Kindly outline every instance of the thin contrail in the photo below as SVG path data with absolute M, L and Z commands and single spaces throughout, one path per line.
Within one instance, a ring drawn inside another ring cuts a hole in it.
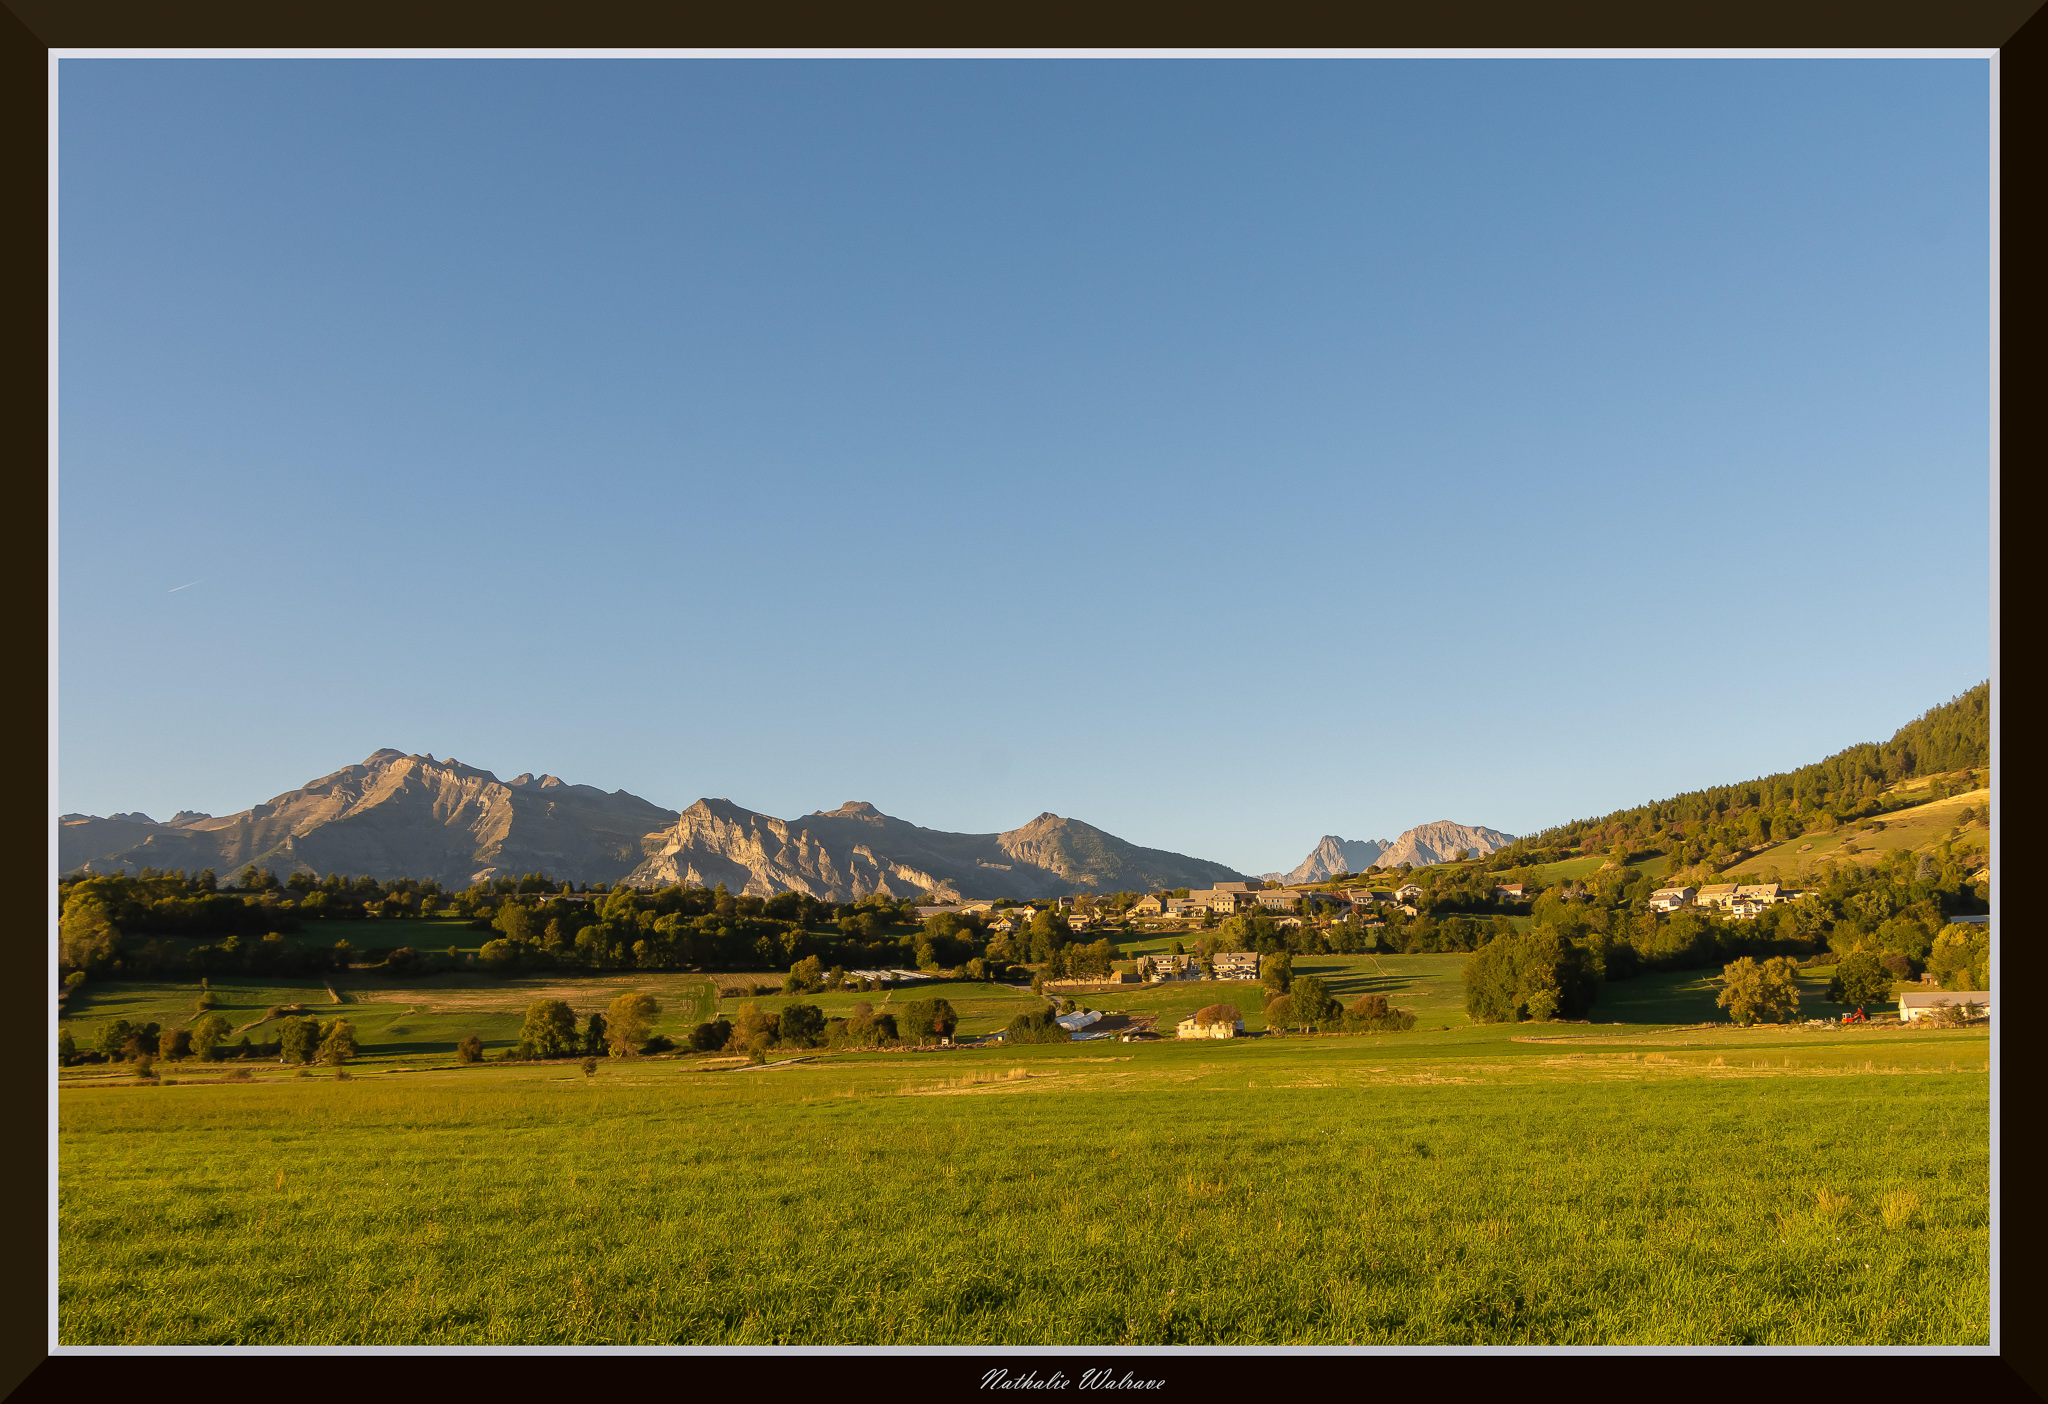
M 202 580 L 197 580 L 174 588 L 166 593 L 174 593 L 197 584 L 203 582 L 203 577 Z

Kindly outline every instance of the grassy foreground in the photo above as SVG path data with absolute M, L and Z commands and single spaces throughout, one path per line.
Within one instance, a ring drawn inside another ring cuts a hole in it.
M 609 1064 L 588 1080 L 571 1065 L 518 1065 L 295 1078 L 218 1085 L 210 1068 L 169 1087 L 75 1086 L 60 1092 L 60 1338 L 67 1343 L 1981 1343 L 1988 1340 L 1988 1039 L 1980 1032 L 1523 1025 L 1361 1038 L 1265 1038 L 1229 1043 L 1067 1046 L 829 1057 L 758 1071 L 671 1060 Z

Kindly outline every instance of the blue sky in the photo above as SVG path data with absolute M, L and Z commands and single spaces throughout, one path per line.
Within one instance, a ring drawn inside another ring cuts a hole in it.
M 1782 61 L 64 61 L 60 75 L 59 808 L 231 813 L 389 746 L 631 791 L 676 808 L 708 794 L 788 817 L 858 797 L 928 827 L 990 832 L 1050 811 L 1252 871 L 1293 865 L 1324 832 L 1364 839 L 1442 817 L 1516 831 L 1799 764 L 1892 729 L 1989 674 L 1988 71 L 1983 60 Z

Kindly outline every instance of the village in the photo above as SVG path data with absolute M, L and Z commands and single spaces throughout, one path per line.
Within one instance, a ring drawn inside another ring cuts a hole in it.
M 1025 932 L 1040 913 L 1056 912 L 1077 932 L 1111 924 L 1152 933 L 1195 932 L 1248 913 L 1262 913 L 1283 929 L 1322 919 L 1355 920 L 1365 927 L 1384 927 L 1386 914 L 1419 915 L 1422 885 L 1295 887 L 1247 878 L 1180 893 L 1155 893 L 1110 904 L 1088 894 L 1029 901 L 986 899 L 916 906 L 920 921 L 946 913 L 979 913 L 991 934 Z M 1217 949 L 1211 940 L 1188 952 L 1177 939 L 1171 952 L 1152 950 L 1093 976 L 1037 980 L 1032 987 L 1052 1003 L 1055 1020 L 1074 1042 L 1114 1038 L 1133 1043 L 1164 1035 L 1149 1019 L 1076 1005 L 1073 995 L 1110 992 L 1119 987 L 1202 981 L 1261 985 L 1265 961 L 1258 951 Z M 1773 882 L 1661 887 L 1649 895 L 1648 909 L 1665 917 L 1690 910 L 1732 920 L 1751 920 L 1770 908 L 1799 901 L 1807 893 Z M 1182 1040 L 1245 1037 L 1246 1024 L 1238 1008 L 1219 1001 L 1178 1020 L 1171 1036 Z M 1987 992 L 1955 994 L 1931 989 L 1902 996 L 1898 1016 L 1904 1023 L 1929 1018 L 1956 1002 L 1989 1007 Z M 1496 884 L 1492 894 L 1502 903 L 1521 903 L 1536 895 L 1524 883 Z M 854 972 L 892 984 L 930 978 L 914 970 Z M 1581 899 L 1584 890 L 1570 884 L 1555 891 L 1561 901 Z M 984 1041 L 1003 1041 L 1000 1031 Z

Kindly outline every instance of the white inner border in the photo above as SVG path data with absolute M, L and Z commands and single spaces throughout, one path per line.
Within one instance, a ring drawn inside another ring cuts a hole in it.
M 1991 384 L 1987 406 L 1991 436 L 1991 780 L 1991 912 L 1999 911 L 1999 424 L 1999 255 L 1999 51 L 1995 49 L 50 49 L 49 56 L 49 577 L 49 971 L 57 969 L 57 345 L 57 199 L 60 64 L 83 59 L 1985 59 L 1989 65 L 1989 130 L 1991 233 Z M 1046 1347 L 888 1347 L 681 1345 L 616 1345 L 609 1347 L 484 1347 L 480 1345 L 362 1345 L 355 1347 L 276 1345 L 125 1347 L 57 1344 L 57 1067 L 49 1061 L 49 1288 L 49 1354 L 56 1355 L 761 1355 L 1009 1355 L 1022 1361 L 1065 1354 L 1128 1360 L 1195 1355 L 1738 1355 L 1997 1355 L 2003 1319 L 1999 1278 L 1999 1095 L 2003 1022 L 1991 1024 L 1991 1345 L 1952 1347 L 1765 1345 L 1761 1347 L 1647 1347 L 1638 1344 L 1585 1347 Z M 1991 924 L 1991 985 L 1999 990 L 1999 924 Z M 57 1011 L 51 1002 L 43 1049 L 57 1043 Z

